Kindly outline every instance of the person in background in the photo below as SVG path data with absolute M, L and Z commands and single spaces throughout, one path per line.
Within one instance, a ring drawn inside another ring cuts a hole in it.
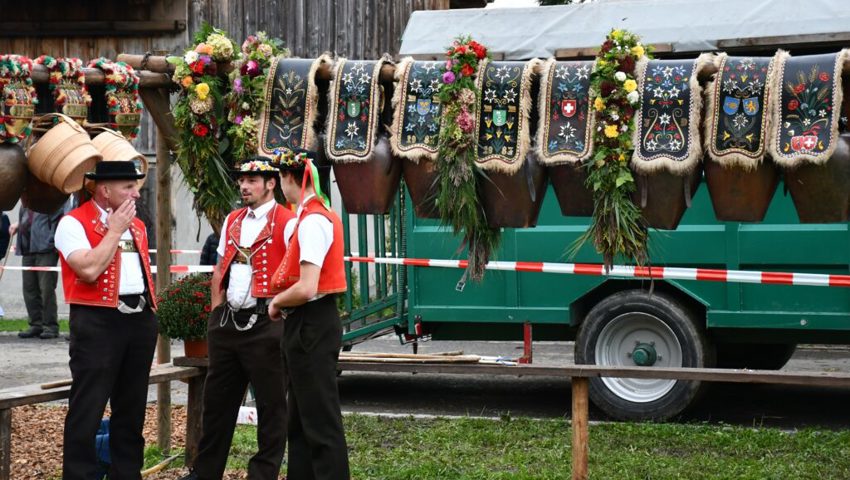
M 55 267 L 60 259 L 54 245 L 54 235 L 58 224 L 63 215 L 67 212 L 68 201 L 64 206 L 49 214 L 39 213 L 29 209 L 22 201 L 19 213 L 19 221 L 11 225 L 9 231 L 12 236 L 17 233 L 16 254 L 22 256 L 22 267 Z M 24 270 L 22 273 L 24 301 L 28 316 L 28 329 L 18 333 L 19 338 L 33 338 L 50 339 L 57 338 L 59 334 L 56 292 L 58 272 Z
M 210 233 L 207 238 L 202 248 L 200 256 L 200 265 L 215 266 L 218 262 L 218 255 L 216 251 L 220 240 L 218 235 L 214 233 Z
M 337 365 L 342 337 L 342 327 L 336 303 L 336 294 L 346 290 L 344 263 L 343 227 L 340 219 L 330 207 L 328 199 L 322 192 L 317 168 L 310 159 L 315 154 L 306 152 L 295 155 L 284 151 L 278 158 L 282 190 L 288 202 L 298 206 L 295 220 L 289 222 L 284 231 L 287 247 L 283 262 L 271 278 L 271 287 L 280 291 L 267 306 L 271 320 L 283 320 L 284 330 L 282 341 L 285 366 L 288 375 L 289 445 L 287 476 L 288 480 L 344 480 L 350 477 L 347 447 L 343 427 L 337 379 Z
M 70 327 L 69 364 L 72 380 L 64 429 L 62 480 L 91 480 L 99 468 L 95 440 L 107 403 L 111 406 L 109 449 L 111 458 L 109 478 L 139 480 L 143 461 L 144 438 L 142 434 L 150 371 L 157 338 L 156 300 L 151 272 L 146 227 L 136 216 L 135 202 L 139 197 L 137 181 L 145 176 L 129 161 L 104 161 L 96 164 L 95 171 L 86 173 L 86 178 L 94 180 L 93 197 L 61 219 L 56 230 L 55 243 L 60 255 L 65 301 L 70 304 Z

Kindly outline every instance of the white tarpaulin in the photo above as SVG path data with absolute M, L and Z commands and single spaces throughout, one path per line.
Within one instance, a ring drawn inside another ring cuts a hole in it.
M 401 55 L 440 55 L 456 36 L 468 34 L 494 52 L 503 53 L 505 61 L 554 56 L 557 49 L 590 49 L 598 47 L 612 28 L 623 28 L 640 35 L 646 44 L 668 44 L 674 52 L 697 52 L 724 49 L 724 44 L 747 45 L 747 39 L 786 37 L 813 36 L 810 41 L 828 40 L 850 42 L 850 2 L 843 0 L 599 0 L 595 2 L 564 6 L 505 9 L 475 9 L 419 11 L 413 13 L 402 38 Z

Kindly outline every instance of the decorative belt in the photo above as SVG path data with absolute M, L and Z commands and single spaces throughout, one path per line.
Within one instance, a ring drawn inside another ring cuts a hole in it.
M 237 253 L 234 257 L 232 262 L 239 264 L 248 264 L 248 261 L 251 255 L 251 248 L 237 247 Z
M 144 293 L 139 294 L 125 295 L 120 295 L 117 310 L 124 314 L 133 314 L 141 312 L 145 307 L 147 302 L 146 301 Z M 131 305 L 137 298 L 139 303 L 134 307 L 130 307 L 127 303 L 128 301 Z
M 122 253 L 137 253 L 138 251 L 135 244 L 132 240 L 119 240 L 118 244 L 118 248 L 120 249 Z

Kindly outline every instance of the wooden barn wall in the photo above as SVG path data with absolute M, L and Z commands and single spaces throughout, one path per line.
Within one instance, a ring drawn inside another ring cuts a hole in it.
M 248 35 L 261 30 L 282 39 L 295 56 L 315 57 L 327 50 L 352 59 L 376 59 L 385 52 L 396 55 L 400 46 L 401 36 L 411 13 L 416 10 L 449 9 L 449 0 L 212 0 L 190 0 L 189 30 L 194 31 L 205 21 L 227 31 L 231 37 L 240 41 Z

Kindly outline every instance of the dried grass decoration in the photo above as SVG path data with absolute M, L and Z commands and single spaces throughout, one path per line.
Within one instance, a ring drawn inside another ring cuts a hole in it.
M 32 83 L 31 74 L 33 66 L 32 60 L 27 57 L 18 55 L 1 55 L 0 60 L 0 89 L 2 89 L 3 102 L 0 114 L 0 143 L 18 143 L 30 136 L 32 129 L 32 119 L 38 99 Z
M 230 211 L 236 198 L 235 188 L 229 174 L 229 166 L 223 157 L 228 145 L 225 141 L 226 115 L 224 108 L 224 80 L 218 76 L 217 62 L 231 62 L 239 59 L 239 50 L 223 31 L 205 24 L 195 35 L 195 44 L 181 57 L 168 57 L 168 62 L 176 65 L 172 80 L 182 87 L 181 93 L 172 110 L 180 139 L 176 157 L 187 184 L 194 197 L 194 207 L 199 216 L 202 212 L 217 232 L 226 215 Z
M 109 126 L 121 132 L 127 140 L 131 141 L 136 138 L 140 130 L 142 106 L 138 91 L 139 87 L 139 78 L 132 67 L 123 62 L 115 62 L 103 57 L 89 61 L 89 67 L 101 69 L 105 75 L 105 93 L 109 116 L 113 118 Z
M 588 174 L 586 186 L 593 191 L 594 208 L 591 224 L 586 232 L 577 240 L 572 249 L 573 254 L 587 241 L 592 241 L 598 253 L 602 255 L 606 271 L 610 270 L 616 256 L 621 255 L 641 265 L 647 261 L 647 229 L 638 206 L 631 201 L 631 194 L 636 190 L 635 181 L 628 163 L 634 150 L 633 137 L 635 126 L 634 118 L 641 101 L 635 77 L 636 63 L 651 53 L 642 45 L 638 36 L 627 31 L 615 29 L 609 33 L 600 49 L 592 76 L 590 93 L 597 116 L 593 136 L 595 152 L 585 164 Z
M 227 109 L 227 119 L 230 124 L 227 133 L 234 159 L 243 159 L 256 155 L 259 149 L 259 131 L 260 119 L 256 116 L 263 112 L 266 105 L 265 90 L 265 83 L 271 69 L 272 61 L 277 58 L 286 58 L 290 56 L 290 51 L 283 47 L 283 41 L 276 38 L 269 39 L 265 32 L 260 31 L 255 35 L 249 35 L 241 47 L 242 54 L 233 71 L 229 74 L 230 90 L 225 97 Z
M 489 227 L 485 213 L 479 199 L 479 172 L 476 164 L 476 122 L 480 93 L 474 78 L 480 62 L 489 56 L 486 48 L 467 36 L 457 37 L 446 53 L 447 60 L 443 68 L 442 81 L 439 96 L 443 111 L 443 121 L 439 135 L 439 153 L 436 160 L 438 175 L 438 189 L 436 201 L 442 223 L 451 226 L 454 234 L 463 234 L 463 242 L 468 248 L 468 266 L 457 286 L 457 290 L 462 290 L 467 274 L 473 280 L 480 282 L 491 253 L 499 245 L 500 229 Z
M 53 105 L 55 110 L 72 118 L 78 123 L 83 124 L 87 118 L 92 99 L 87 90 L 82 60 L 78 58 L 57 58 L 47 55 L 42 55 L 35 60 L 36 64 L 43 65 L 49 72 L 49 87 L 54 99 Z

